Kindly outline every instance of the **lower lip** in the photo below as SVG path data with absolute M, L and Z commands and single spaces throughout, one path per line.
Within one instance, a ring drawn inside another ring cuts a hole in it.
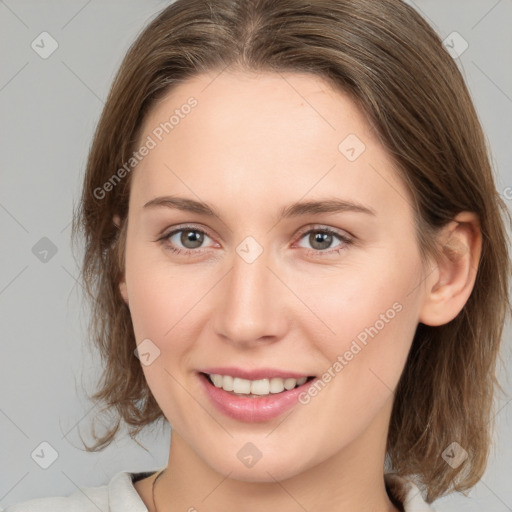
M 215 387 L 206 375 L 199 373 L 198 376 L 207 395 L 215 407 L 221 412 L 230 417 L 240 421 L 252 423 L 259 422 L 264 422 L 277 417 L 297 404 L 299 395 L 307 390 L 307 389 L 316 379 L 312 379 L 293 389 L 274 394 L 271 394 L 259 397 L 245 397 L 232 394 L 220 388 Z

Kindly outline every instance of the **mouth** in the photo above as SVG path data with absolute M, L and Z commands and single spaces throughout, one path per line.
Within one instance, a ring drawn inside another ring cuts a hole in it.
M 220 412 L 236 420 L 249 423 L 264 422 L 272 420 L 298 404 L 300 395 L 308 390 L 317 377 L 294 374 L 294 377 L 286 375 L 253 379 L 248 379 L 227 374 L 199 371 L 197 374 L 203 390 L 210 403 Z

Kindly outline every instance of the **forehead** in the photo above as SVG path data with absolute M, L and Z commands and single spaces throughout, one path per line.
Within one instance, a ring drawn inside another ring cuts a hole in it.
M 249 73 L 224 71 L 196 76 L 178 85 L 154 105 L 144 121 L 140 143 L 152 139 L 155 147 L 137 164 L 132 185 L 141 200 L 166 192 L 191 190 L 199 196 L 208 196 L 211 191 L 221 190 L 247 204 L 276 200 L 283 196 L 298 199 L 309 191 L 310 197 L 327 191 L 345 196 L 358 193 L 377 206 L 385 200 L 380 193 L 407 194 L 393 169 L 393 163 L 371 129 L 364 115 L 348 95 L 334 89 L 320 77 L 308 74 L 292 73 Z
M 176 86 L 153 107 L 145 119 L 143 132 L 149 133 L 162 122 L 169 120 L 174 112 L 181 115 L 173 121 L 173 135 L 177 143 L 179 135 L 186 136 L 191 132 L 179 126 L 194 124 L 194 133 L 199 135 L 207 131 L 210 137 L 200 142 L 214 144 L 227 143 L 225 136 L 228 132 L 233 141 L 244 142 L 249 134 L 252 140 L 268 142 L 269 135 L 272 139 L 280 132 L 290 145 L 304 137 L 311 141 L 315 137 L 324 139 L 326 145 L 336 141 L 348 127 L 366 140 L 375 138 L 364 116 L 347 94 L 332 88 L 323 78 L 316 75 L 303 73 L 287 73 L 224 71 L 220 73 L 199 74 Z M 189 111 L 187 104 L 192 97 L 198 104 Z M 190 121 L 182 122 L 188 117 Z

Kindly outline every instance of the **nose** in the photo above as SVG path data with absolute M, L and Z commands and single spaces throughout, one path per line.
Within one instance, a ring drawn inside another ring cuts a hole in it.
M 275 275 L 276 270 L 270 270 L 267 256 L 264 251 L 254 262 L 247 262 L 236 252 L 233 257 L 233 266 L 217 288 L 217 306 L 214 313 L 214 327 L 217 334 L 225 341 L 240 347 L 248 348 L 265 343 L 275 342 L 283 337 L 286 331 L 289 317 L 286 313 L 286 288 Z

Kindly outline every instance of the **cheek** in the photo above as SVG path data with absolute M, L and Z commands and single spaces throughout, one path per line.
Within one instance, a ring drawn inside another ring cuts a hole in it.
M 165 333 L 172 327 L 173 319 L 171 313 L 179 303 L 169 288 L 165 283 L 158 279 L 155 270 L 147 270 L 135 265 L 130 269 L 127 265 L 127 272 L 126 276 L 129 294 L 130 311 L 137 343 L 146 337 L 156 341 L 164 337 Z
M 205 276 L 192 276 L 192 272 L 184 273 L 177 266 L 172 266 L 161 258 L 157 261 L 151 252 L 137 248 L 127 256 L 126 267 L 126 278 L 129 294 L 130 311 L 137 345 L 148 339 L 153 343 L 148 345 L 153 361 L 149 364 L 141 364 L 144 375 L 153 396 L 166 416 L 172 424 L 180 425 L 184 423 L 187 416 L 187 400 L 191 397 L 184 392 L 179 367 L 186 361 L 188 352 L 193 348 L 195 318 L 198 316 L 204 289 Z
M 191 271 L 170 263 L 160 251 L 155 251 L 154 247 L 139 247 L 127 245 L 126 270 L 126 279 L 129 296 L 130 311 L 137 341 L 147 338 L 154 339 L 157 344 L 172 337 L 174 329 L 179 329 L 192 322 L 197 312 L 195 310 L 205 293 L 214 283 L 210 272 L 199 269 Z
M 302 315 L 301 328 L 324 356 L 331 373 L 344 376 L 341 380 L 350 379 L 352 392 L 357 394 L 365 389 L 371 389 L 375 386 L 380 387 L 386 392 L 396 384 L 403 368 L 417 326 L 419 305 L 418 293 L 411 293 L 417 284 L 419 273 L 419 259 L 411 246 L 407 268 L 391 251 L 369 261 L 349 266 L 319 283 L 302 279 L 297 295 L 307 297 L 307 305 L 315 314 Z

